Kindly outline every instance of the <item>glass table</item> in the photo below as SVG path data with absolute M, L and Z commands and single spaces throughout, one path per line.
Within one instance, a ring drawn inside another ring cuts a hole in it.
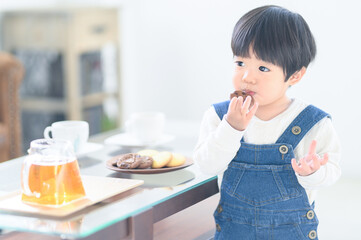
M 28 232 L 58 236 L 62 239 L 116 239 L 127 238 L 144 240 L 153 238 L 153 224 L 167 217 L 199 202 L 217 193 L 218 189 L 216 177 L 203 174 L 195 165 L 171 172 L 152 174 L 133 174 L 117 172 L 105 168 L 105 162 L 114 156 L 120 154 L 140 150 L 111 145 L 105 145 L 101 149 L 82 156 L 78 158 L 81 174 L 84 175 L 144 180 L 144 184 L 81 210 L 65 217 L 51 217 L 26 214 L 12 213 L 4 211 L 0 212 L 0 229 Z M 0 164 L 0 197 L 20 189 L 20 176 L 21 168 L 24 157 L 20 157 Z M 190 157 L 195 143 L 194 139 L 177 136 L 175 140 L 164 146 L 155 149 L 179 152 Z M 96 143 L 102 143 L 106 137 L 119 133 L 119 131 L 112 131 L 92 137 L 90 141 Z

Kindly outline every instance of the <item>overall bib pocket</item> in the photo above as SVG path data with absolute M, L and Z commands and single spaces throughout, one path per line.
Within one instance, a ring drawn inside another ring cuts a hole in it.
M 292 224 L 288 225 L 284 225 L 271 228 L 269 240 L 288 239 L 296 239 L 303 240 L 316 239 L 317 237 L 316 235 L 312 235 L 312 230 L 308 232 L 304 233 L 301 228 L 300 225 L 296 224 Z M 308 235 L 309 232 L 311 232 L 310 237 Z
M 236 162 L 229 163 L 229 168 L 225 171 L 222 183 L 222 187 L 226 192 L 229 195 L 253 206 L 261 206 L 278 202 L 301 196 L 302 194 L 298 186 L 299 185 L 295 175 L 290 165 L 255 165 Z

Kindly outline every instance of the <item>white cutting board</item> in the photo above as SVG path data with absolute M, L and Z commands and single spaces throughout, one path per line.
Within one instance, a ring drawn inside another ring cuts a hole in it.
M 89 176 L 81 176 L 84 188 L 86 193 L 86 197 L 71 202 L 65 205 L 56 207 L 48 206 L 24 204 L 21 200 L 21 191 L 12 192 L 6 195 L 0 197 L 0 211 L 23 213 L 32 214 L 37 214 L 58 217 L 63 217 L 70 214 L 85 208 L 86 207 L 94 204 L 143 184 L 143 180 L 117 178 Z

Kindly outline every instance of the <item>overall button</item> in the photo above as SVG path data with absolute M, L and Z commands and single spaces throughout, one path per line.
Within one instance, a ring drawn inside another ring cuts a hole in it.
M 292 127 L 292 133 L 295 135 L 297 135 L 301 133 L 301 128 L 299 126 L 296 126 Z
M 221 205 L 220 204 L 217 208 L 217 212 L 220 213 L 224 210 L 223 209 Z
M 312 239 L 316 239 L 317 235 L 316 231 L 315 230 L 311 230 L 308 235 L 309 238 Z
M 286 154 L 288 151 L 288 147 L 285 145 L 281 145 L 279 148 L 280 153 L 282 154 Z
M 216 224 L 216 229 L 219 233 L 221 230 L 221 228 L 219 224 Z
M 306 215 L 307 219 L 311 220 L 312 219 L 314 218 L 315 214 L 313 210 L 309 210 Z

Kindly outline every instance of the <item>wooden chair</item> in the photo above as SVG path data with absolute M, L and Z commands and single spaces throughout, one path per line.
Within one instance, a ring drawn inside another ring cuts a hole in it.
M 19 93 L 19 88 L 24 75 L 24 70 L 23 66 L 15 57 L 8 53 L 0 52 L 0 162 L 6 161 L 10 159 L 18 157 L 22 155 L 22 144 L 21 123 L 20 118 Z

